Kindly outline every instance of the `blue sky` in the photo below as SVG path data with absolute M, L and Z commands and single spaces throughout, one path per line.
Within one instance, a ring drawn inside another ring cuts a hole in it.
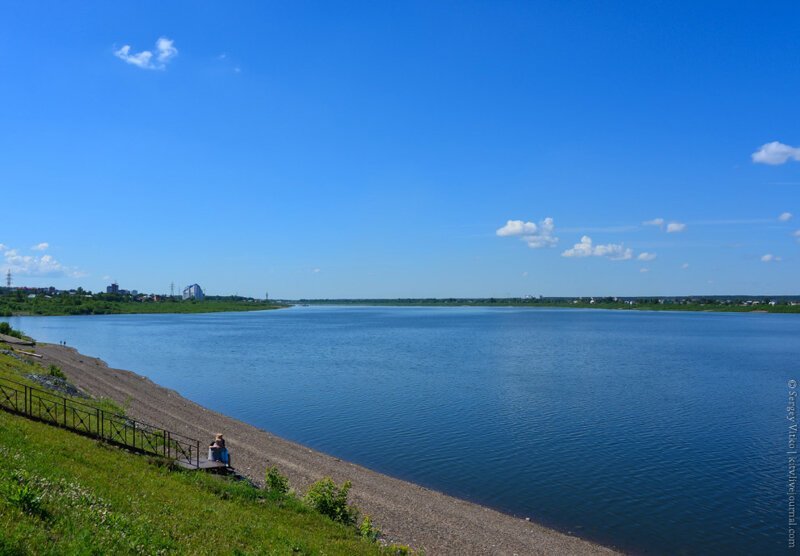
M 124 288 L 161 292 L 197 281 L 211 294 L 238 294 L 281 298 L 570 295 L 800 294 L 800 129 L 797 106 L 800 83 L 800 3 L 755 4 L 699 2 L 317 2 L 141 2 L 134 5 L 106 2 L 7 2 L 0 6 L 0 176 L 0 270 L 12 269 L 16 285 L 101 288 L 114 279 Z

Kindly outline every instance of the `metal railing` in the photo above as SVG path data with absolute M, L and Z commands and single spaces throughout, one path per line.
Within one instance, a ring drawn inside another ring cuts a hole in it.
M 168 458 L 199 468 L 200 464 L 200 444 L 197 440 L 157 427 L 87 404 L 18 382 L 0 377 L 0 409 L 59 426 L 95 438 L 140 452 Z

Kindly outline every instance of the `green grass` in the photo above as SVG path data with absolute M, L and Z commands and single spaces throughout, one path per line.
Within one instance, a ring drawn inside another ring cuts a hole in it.
M 380 546 L 358 539 L 354 528 L 337 524 L 308 508 L 295 498 L 273 495 L 244 483 L 196 472 L 173 470 L 153 459 L 123 451 L 61 429 L 0 411 L 0 491 L 0 554 L 330 554 L 381 554 Z

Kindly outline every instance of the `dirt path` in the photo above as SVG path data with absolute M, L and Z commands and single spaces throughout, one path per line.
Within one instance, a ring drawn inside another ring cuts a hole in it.
M 209 443 L 216 432 L 224 432 L 237 471 L 262 484 L 266 466 L 275 465 L 288 476 L 293 487 L 302 493 L 313 482 L 324 476 L 332 476 L 337 482 L 352 481 L 351 498 L 362 512 L 371 515 L 389 542 L 398 542 L 423 549 L 428 556 L 447 554 L 533 555 L 538 554 L 614 554 L 611 550 L 571 536 L 403 481 L 386 476 L 285 440 L 242 422 L 206 409 L 170 390 L 132 372 L 110 368 L 101 360 L 83 355 L 71 348 L 47 344 L 38 344 L 35 351 L 44 356 L 42 363 L 46 366 L 52 363 L 61 367 L 69 380 L 91 395 L 106 397 L 128 406 L 129 415 L 142 421 Z

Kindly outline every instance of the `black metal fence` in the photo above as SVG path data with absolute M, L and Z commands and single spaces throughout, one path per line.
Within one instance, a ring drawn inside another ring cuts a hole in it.
M 200 466 L 200 442 L 194 439 L 83 403 L 8 379 L 0 378 L 0 408 L 41 421 L 54 424 L 86 435 L 144 453 L 170 458 L 195 467 Z

